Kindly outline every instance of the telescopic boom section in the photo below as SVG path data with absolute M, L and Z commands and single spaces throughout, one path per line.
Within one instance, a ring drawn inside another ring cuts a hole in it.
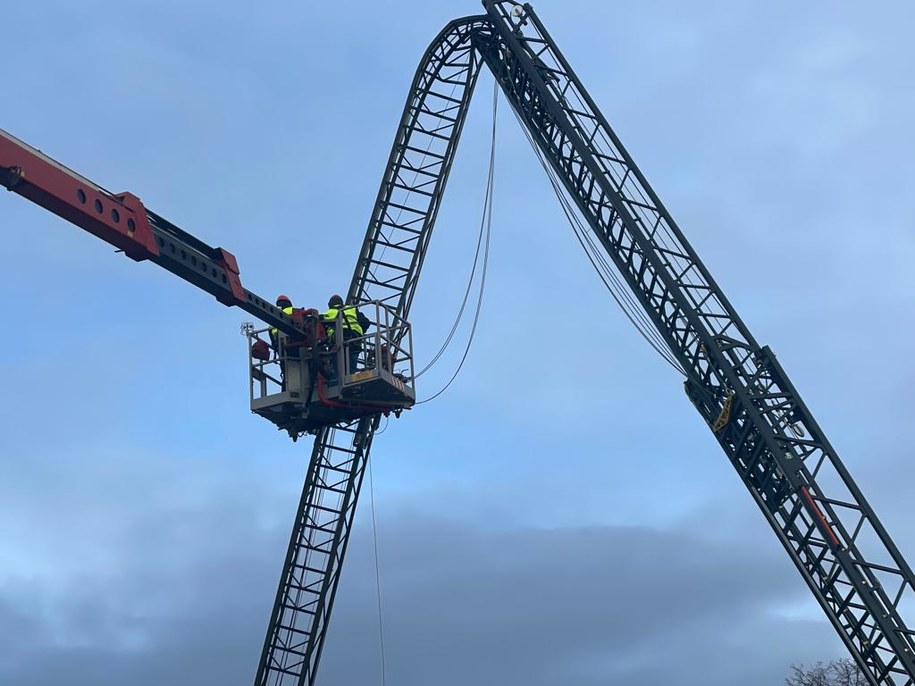
M 213 248 L 145 208 L 139 198 L 130 193 L 112 193 L 60 164 L 46 155 L 0 129 L 0 185 L 26 198 L 123 251 L 129 257 L 137 261 L 150 260 L 216 297 L 218 301 L 228 306 L 237 306 L 266 323 L 294 336 L 302 331 L 302 326 L 272 304 L 242 286 L 235 257 L 223 248 Z
M 914 637 L 901 612 L 915 610 L 915 576 L 770 350 L 756 342 L 625 149 L 528 3 L 483 1 L 496 32 L 477 32 L 474 42 L 520 118 L 687 375 L 687 391 L 871 685 L 901 686 L 915 682 Z

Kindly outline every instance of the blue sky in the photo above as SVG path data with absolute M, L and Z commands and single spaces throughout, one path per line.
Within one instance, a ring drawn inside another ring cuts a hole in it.
M 591 270 L 505 103 L 500 107 L 492 257 L 480 329 L 462 374 L 442 398 L 407 414 L 377 439 L 373 459 L 390 683 L 685 684 L 779 684 L 790 663 L 841 656 L 841 647 L 750 498 L 682 392 L 680 380 L 625 321 Z M 138 264 L 14 195 L 0 197 L 0 276 L 6 320 L 0 498 L 0 682 L 30 685 L 136 683 L 249 684 L 257 660 L 308 453 L 248 413 L 244 342 L 237 330 L 246 317 L 149 264 Z M 541 0 L 535 7 L 603 111 L 760 342 L 770 344 L 908 559 L 915 559 L 910 499 L 914 288 L 909 275 L 915 256 L 911 113 L 915 104 L 909 3 L 705 3 L 695 7 L 659 0 L 623 6 L 591 0 Z M 265 296 L 285 291 L 299 304 L 319 304 L 347 286 L 413 72 L 428 42 L 450 18 L 479 11 L 477 2 L 250 4 L 92 0 L 76 5 L 56 0 L 5 7 L 2 127 L 113 191 L 131 190 L 151 209 L 239 259 L 244 285 Z M 491 80 L 483 75 L 412 312 L 419 361 L 433 355 L 449 327 L 469 271 L 485 186 Z M 363 499 L 321 673 L 324 684 L 380 683 L 371 522 Z M 571 310 L 590 313 L 586 339 L 559 341 L 568 354 L 557 358 L 547 323 Z M 428 396 L 450 377 L 459 349 L 421 380 L 420 396 Z

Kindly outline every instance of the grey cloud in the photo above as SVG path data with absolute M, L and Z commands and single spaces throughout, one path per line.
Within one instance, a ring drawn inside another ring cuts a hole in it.
M 786 562 L 767 548 L 731 538 L 714 543 L 694 537 L 689 531 L 614 527 L 488 530 L 464 522 L 440 520 L 419 512 L 380 524 L 388 681 L 408 686 L 433 683 L 445 686 L 470 683 L 590 686 L 599 683 L 732 684 L 738 675 L 745 684 L 775 684 L 790 661 L 828 655 L 836 647 L 825 623 L 797 623 L 774 616 L 766 607 L 801 602 L 805 591 Z M 51 686 L 65 679 L 70 686 L 249 683 L 257 659 L 285 537 L 282 530 L 263 531 L 233 512 L 236 504 L 227 502 L 202 516 L 160 517 L 154 512 L 133 527 L 121 553 L 124 564 L 105 579 L 69 578 L 49 608 L 40 588 L 31 589 L 33 604 L 12 619 L 13 626 L 34 626 L 30 640 L 3 644 L 0 662 L 4 682 L 25 686 Z M 345 573 L 322 667 L 322 684 L 378 683 L 378 639 L 371 541 L 363 512 Z
M 506 116 L 500 132 L 493 267 L 483 326 L 464 374 L 444 401 L 379 443 L 376 457 L 398 465 L 386 477 L 427 509 L 381 525 L 390 683 L 406 684 L 769 684 L 778 683 L 788 661 L 826 658 L 839 648 L 825 622 L 788 620 L 771 607 L 807 606 L 809 596 L 727 465 L 669 375 L 619 317 L 583 261 L 522 138 Z M 11 566 L 0 579 L 0 683 L 32 685 L 250 684 L 283 552 L 302 452 L 270 442 L 263 428 L 245 422 L 240 355 L 230 349 L 238 317 L 147 265 L 134 266 L 10 196 L 3 199 L 2 224 L 17 238 L 1 245 L 8 321 L 31 324 L 3 362 L 9 392 L 0 399 L 5 417 L 0 482 L 3 551 Z M 829 3 L 709 6 L 681 22 L 675 4 L 541 3 L 536 7 L 620 134 L 760 340 L 773 345 L 902 547 L 911 552 L 910 452 L 896 435 L 911 416 L 911 327 L 900 316 L 911 302 L 911 135 L 908 26 L 864 7 L 843 10 Z M 467 3 L 381 4 L 309 8 L 290 20 L 226 11 L 209 37 L 209 11 L 175 2 L 146 22 L 126 7 L 103 1 L 63 22 L 37 22 L 35 3 L 14 3 L 6 20 L 42 23 L 42 43 L 25 31 L 11 32 L 9 50 L 30 64 L 7 73 L 7 127 L 108 186 L 128 187 L 185 228 L 237 252 L 251 288 L 324 292 L 327 283 L 349 274 L 411 73 L 427 41 L 450 15 L 480 7 Z M 479 101 L 470 119 L 415 307 L 416 338 L 430 349 L 454 310 L 441 300 L 454 290 L 453 255 L 466 254 L 479 208 L 486 122 Z M 362 512 L 321 674 L 327 686 L 379 683 L 372 567 Z M 508 529 L 432 519 L 443 510 L 494 511 L 528 521 L 644 521 L 651 497 L 662 522 L 683 492 L 707 508 L 682 529 L 614 528 Z M 542 345 L 505 347 L 524 323 L 565 311 L 570 302 L 596 316 L 588 341 L 545 373 Z M 796 64 L 836 35 L 858 47 L 849 60 L 796 74 Z M 242 470 L 240 454 L 254 464 L 251 481 L 220 489 L 193 450 L 218 459 L 220 473 Z M 239 16 L 232 36 L 270 37 L 270 51 L 238 52 L 239 39 L 206 45 Z M 100 450 L 129 454 L 137 473 L 86 457 Z M 714 508 L 721 497 L 740 499 L 748 522 Z M 95 30 L 121 36 L 124 24 L 137 28 L 128 44 L 97 41 Z M 432 488 L 441 481 L 473 495 L 455 503 Z M 101 358 L 118 371 L 103 382 L 93 370 Z M 44 410 L 49 388 L 63 394 L 51 417 Z M 581 374 L 580 359 L 600 360 L 602 369 Z M 403 15 L 396 37 L 377 28 Z M 323 32 L 300 31 L 304 18 L 326 26 Z M 157 448 L 181 459 L 163 468 Z M 711 543 L 692 534 L 727 529 Z M 821 127 L 817 118 L 831 107 L 836 119 Z M 86 63 L 103 90 L 87 87 Z M 570 474 L 555 475 L 557 455 Z

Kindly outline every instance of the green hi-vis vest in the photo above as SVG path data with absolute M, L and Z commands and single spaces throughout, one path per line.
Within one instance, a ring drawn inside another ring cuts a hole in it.
M 358 336 L 364 335 L 364 331 L 360 325 L 356 307 L 344 306 L 343 311 L 343 323 L 345 328 L 353 332 Z M 321 315 L 323 321 L 330 323 L 334 322 L 338 315 L 338 308 L 331 308 Z M 333 329 L 329 327 L 328 334 L 328 338 L 333 337 L 334 333 Z
M 294 308 L 291 306 L 282 308 L 283 313 L 292 316 Z M 270 334 L 271 338 L 276 338 L 279 332 L 277 328 L 273 327 L 270 330 Z

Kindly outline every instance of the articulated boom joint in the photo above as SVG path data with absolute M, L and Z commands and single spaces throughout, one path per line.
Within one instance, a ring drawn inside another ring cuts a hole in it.
M 131 193 L 125 192 L 116 197 L 123 207 L 131 211 L 133 216 L 126 219 L 126 231 L 117 226 L 126 240 L 121 246 L 127 256 L 136 261 L 141 261 L 159 256 L 159 250 L 145 207 L 140 199 Z M 110 214 L 111 219 L 116 218 L 117 214 L 116 208 Z
M 240 277 L 240 273 L 237 261 L 234 255 L 223 248 L 217 248 L 216 253 L 218 257 L 215 261 L 217 265 L 221 267 L 225 270 L 228 281 L 228 285 L 230 289 L 230 293 L 222 293 L 216 296 L 218 301 L 227 306 L 240 305 L 245 302 L 245 291 L 241 283 Z

